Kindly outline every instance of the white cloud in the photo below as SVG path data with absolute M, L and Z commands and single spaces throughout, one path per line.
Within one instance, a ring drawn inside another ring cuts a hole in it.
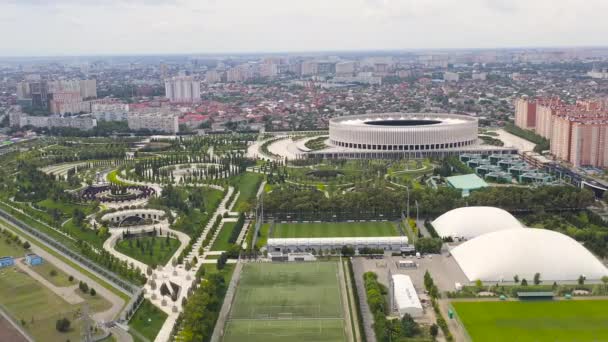
M 42 55 L 179 53 L 330 50 L 503 47 L 514 46 L 603 45 L 608 32 L 608 24 L 602 15 L 608 12 L 608 2 L 604 0 L 586 0 L 584 6 L 574 0 L 298 0 L 56 0 L 6 0 L 0 3 L 0 33 L 0 55 Z

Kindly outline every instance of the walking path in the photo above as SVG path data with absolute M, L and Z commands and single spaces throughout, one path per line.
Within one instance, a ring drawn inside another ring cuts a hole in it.
M 164 342 L 168 341 L 170 335 L 178 315 L 183 310 L 182 303 L 183 298 L 186 298 L 192 287 L 198 269 L 205 263 L 211 262 L 215 264 L 218 260 L 212 260 L 204 261 L 204 254 L 199 256 L 199 251 L 203 243 L 212 227 L 216 217 L 227 212 L 228 201 L 235 190 L 231 185 L 215 212 L 211 215 L 208 223 L 199 237 L 193 245 L 191 250 L 188 255 L 184 258 L 184 264 L 175 266 L 169 265 L 155 270 L 150 278 L 155 280 L 157 287 L 153 290 L 149 281 L 145 286 L 145 297 L 149 299 L 152 303 L 163 311 L 168 314 L 168 318 L 161 328 L 155 340 L 158 342 Z M 175 302 L 161 295 L 159 290 L 161 282 L 171 282 L 177 284 L 181 288 Z M 188 262 L 191 266 L 190 270 L 186 270 L 184 265 Z M 206 248 L 207 252 L 213 243 L 213 239 Z M 194 257 L 197 257 L 197 264 L 194 263 Z M 216 236 L 220 229 L 217 229 Z
M 337 276 L 338 278 L 338 283 L 340 287 L 340 292 L 341 302 L 343 307 L 344 317 L 344 328 L 346 340 L 350 342 L 354 341 L 352 333 L 352 322 L 351 311 L 349 307 L 347 296 L 348 294 L 346 286 L 344 276 L 343 263 L 341 260 L 338 264 L 338 272 Z
M 68 303 L 72 305 L 83 303 L 84 299 L 76 294 L 75 291 L 78 287 L 78 285 L 74 285 L 65 287 L 60 287 L 56 286 L 25 264 L 24 258 L 16 259 L 16 265 L 19 269 L 23 271 L 46 287 L 57 295 L 63 299 Z
M 229 285 L 216 323 L 214 329 L 211 339 L 211 342 L 219 342 L 221 337 L 224 335 L 224 327 L 231 309 L 235 293 L 236 293 L 236 288 L 239 282 L 243 264 L 238 262 L 233 273 L 231 281 Z
M 373 323 L 374 321 L 373 316 L 368 306 L 366 293 L 363 281 L 363 273 L 361 272 L 363 268 L 358 265 L 357 264 L 360 258 L 353 258 L 353 267 L 355 282 L 360 304 L 360 308 L 364 325 L 364 329 L 367 341 L 376 341 L 375 331 L 373 329 Z

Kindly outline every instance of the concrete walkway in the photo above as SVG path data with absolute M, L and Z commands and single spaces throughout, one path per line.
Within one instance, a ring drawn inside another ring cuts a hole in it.
M 167 342 L 179 313 L 183 310 L 182 303 L 183 298 L 186 298 L 189 291 L 193 285 L 197 270 L 201 267 L 204 262 L 204 253 L 199 256 L 199 250 L 210 231 L 217 216 L 222 215 L 228 211 L 227 207 L 229 199 L 234 191 L 234 187 L 230 186 L 220 204 L 209 220 L 203 231 L 194 244 L 189 254 L 184 259 L 184 265 L 173 266 L 169 264 L 154 271 L 151 277 L 155 281 L 158 286 L 153 290 L 149 282 L 144 287 L 146 292 L 145 297 L 149 299 L 152 303 L 163 311 L 169 315 L 158 334 L 155 340 L 157 342 Z M 176 284 L 181 287 L 177 299 L 174 303 L 171 299 L 161 296 L 159 288 L 161 282 L 171 282 Z M 191 266 L 190 270 L 186 270 L 184 266 L 187 261 Z M 213 245 L 213 239 L 206 248 L 207 250 Z M 217 260 L 208 260 L 208 262 L 217 263 Z M 197 257 L 197 264 L 194 263 L 194 257 Z M 220 230 L 221 229 L 217 229 L 215 238 Z

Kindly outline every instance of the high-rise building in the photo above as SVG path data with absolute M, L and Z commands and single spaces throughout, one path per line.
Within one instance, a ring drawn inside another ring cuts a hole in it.
M 537 107 L 535 101 L 530 101 L 526 98 L 521 98 L 516 100 L 515 105 L 515 125 L 521 128 L 526 129 L 531 129 L 533 130 L 536 126 L 536 113 Z
M 178 76 L 165 80 L 165 87 L 166 97 L 173 103 L 197 103 L 201 101 L 200 81 L 190 76 Z
M 335 67 L 336 75 L 339 76 L 352 76 L 355 72 L 356 66 L 356 62 L 352 61 L 345 61 L 337 63 L 336 63 Z

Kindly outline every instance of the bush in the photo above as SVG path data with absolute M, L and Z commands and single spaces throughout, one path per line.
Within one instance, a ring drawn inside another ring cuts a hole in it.
M 89 293 L 90 293 L 91 296 L 96 296 L 96 292 L 94 288 L 91 288 Z
M 63 318 L 56 321 L 56 330 L 64 333 L 69 331 L 70 329 L 71 322 L 67 318 Z
M 71 283 L 74 279 L 74 278 L 71 274 L 68 278 L 68 279 Z

